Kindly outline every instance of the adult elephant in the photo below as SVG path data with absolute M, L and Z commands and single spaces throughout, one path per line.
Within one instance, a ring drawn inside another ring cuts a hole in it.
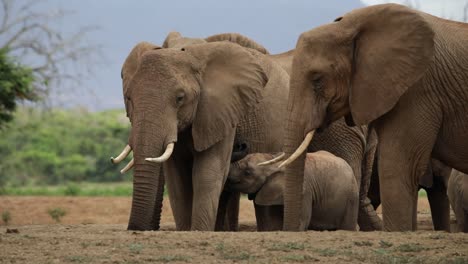
M 465 44 L 468 40 L 468 25 L 442 19 L 397 4 L 385 4 L 354 10 L 331 23 L 302 34 L 298 41 L 293 61 L 288 108 L 289 115 L 286 133 L 285 151 L 289 154 L 285 198 L 285 230 L 298 230 L 301 204 L 299 199 L 302 188 L 304 161 L 304 154 L 294 153 L 304 138 L 309 140 L 316 129 L 322 129 L 334 121 L 344 116 L 350 125 L 370 124 L 375 127 L 379 140 L 379 167 L 384 229 L 390 231 L 416 230 L 418 180 L 427 169 L 431 155 L 442 162 L 463 172 L 468 172 L 468 108 L 466 104 L 468 97 L 468 49 Z
M 253 40 L 243 35 L 236 33 L 222 33 L 203 38 L 186 37 L 175 31 L 169 33 L 163 43 L 162 48 L 182 48 L 189 45 L 202 44 L 212 42 L 229 42 L 237 44 L 243 47 L 255 50 L 263 54 L 269 54 L 267 49 Z M 215 230 L 220 231 L 238 231 L 238 220 L 240 201 L 240 193 L 223 190 L 220 198 L 217 217 Z M 236 136 L 235 141 L 242 145 L 234 145 L 234 151 L 231 157 L 231 162 L 234 162 L 240 159 L 238 155 L 245 155 L 247 144 L 238 133 Z M 261 208 L 255 207 L 257 214 L 265 214 Z M 283 65 L 280 61 L 273 59 L 273 61 L 281 66 Z
M 128 150 L 133 149 L 134 186 L 131 212 L 128 229 L 135 230 L 150 230 L 158 228 L 162 203 L 163 180 L 161 176 L 161 167 L 163 168 L 177 229 L 182 230 L 214 230 L 219 199 L 228 171 L 234 139 L 237 135 L 247 142 L 250 149 L 255 152 L 280 151 L 282 144 L 276 140 L 283 134 L 286 103 L 285 99 L 288 93 L 289 76 L 278 66 L 253 49 L 246 49 L 239 45 L 227 42 L 216 42 L 163 49 L 149 43 L 141 43 L 135 46 L 127 58 L 122 69 L 123 86 L 126 109 L 132 125 Z

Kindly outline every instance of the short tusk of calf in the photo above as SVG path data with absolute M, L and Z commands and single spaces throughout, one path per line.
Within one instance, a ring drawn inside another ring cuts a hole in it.
M 170 157 L 173 151 L 175 143 L 171 143 L 169 144 L 168 144 L 165 151 L 160 157 L 154 158 L 146 158 L 145 160 L 149 162 L 160 163 L 167 161 Z
M 131 151 L 131 147 L 128 145 L 126 145 L 126 147 L 124 149 L 116 158 L 112 157 L 111 156 L 111 161 L 113 164 L 117 164 L 119 163 L 128 156 Z
M 280 164 L 278 167 L 279 168 L 285 167 L 286 166 L 293 162 L 296 159 L 306 150 L 312 139 L 315 131 L 313 130 L 306 134 L 306 135 L 302 143 L 301 144 L 291 156 Z
M 120 170 L 121 174 L 123 174 L 129 171 L 134 165 L 134 160 L 132 157 L 132 159 L 121 171 Z
M 275 163 L 280 161 L 285 155 L 284 151 L 283 153 L 282 153 L 278 156 L 270 160 L 263 162 L 257 164 L 257 166 L 263 166 Z

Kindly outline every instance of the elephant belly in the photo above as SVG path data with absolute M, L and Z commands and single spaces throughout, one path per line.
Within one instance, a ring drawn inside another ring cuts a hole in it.
M 449 166 L 454 168 L 465 173 L 468 173 L 468 118 L 465 122 L 460 121 L 452 120 L 445 122 L 440 132 L 433 151 L 433 156 Z M 465 114 L 468 116 L 468 113 Z

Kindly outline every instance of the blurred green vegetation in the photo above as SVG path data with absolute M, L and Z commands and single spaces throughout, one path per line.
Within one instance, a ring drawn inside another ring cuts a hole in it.
M 132 182 L 126 181 L 127 182 L 105 183 L 96 183 L 88 182 L 72 183 L 56 185 L 48 185 L 18 186 L 14 187 L 10 186 L 4 188 L 2 193 L 3 195 L 22 196 L 96 196 L 132 196 Z
M 0 188 L 4 191 L 9 187 L 66 184 L 70 182 L 106 182 L 129 181 L 132 173 L 121 175 L 119 171 L 130 160 L 130 156 L 118 166 L 111 164 L 110 157 L 119 154 L 127 142 L 130 126 L 123 110 L 111 110 L 99 112 L 90 112 L 84 109 L 62 110 L 64 109 L 39 110 L 27 107 L 21 107 L 14 115 L 14 120 L 4 129 L 0 131 Z

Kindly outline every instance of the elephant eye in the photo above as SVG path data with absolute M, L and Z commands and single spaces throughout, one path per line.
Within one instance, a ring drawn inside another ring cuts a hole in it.
M 323 89 L 323 80 L 322 76 L 314 76 L 312 79 L 312 84 L 314 88 L 317 92 L 321 92 Z
M 176 99 L 176 103 L 179 107 L 183 102 L 185 97 L 185 94 L 182 92 L 181 92 L 177 94 Z

